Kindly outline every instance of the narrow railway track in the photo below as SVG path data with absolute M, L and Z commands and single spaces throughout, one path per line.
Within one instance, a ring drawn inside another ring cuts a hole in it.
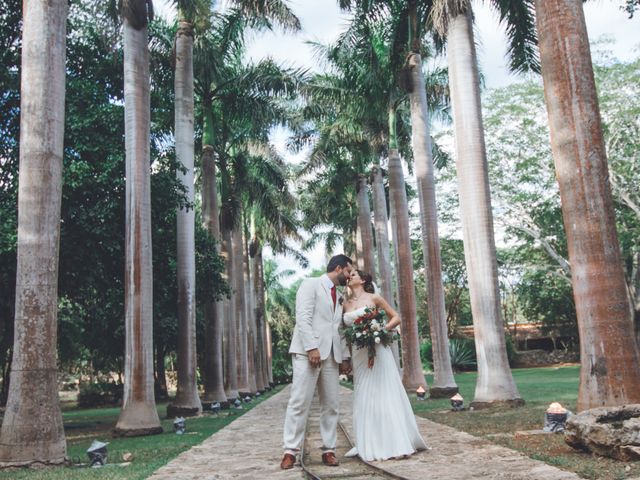
M 319 423 L 320 410 L 317 399 L 312 406 L 307 423 L 307 428 L 302 450 L 300 454 L 300 462 L 306 478 L 317 480 L 340 479 L 358 480 L 363 479 L 386 479 L 409 480 L 405 477 L 394 475 L 356 457 L 345 458 L 345 453 L 350 450 L 353 444 L 344 426 L 340 422 L 338 430 L 337 455 L 340 462 L 339 467 L 329 467 L 324 465 L 321 460 L 321 452 L 320 448 L 322 441 L 320 436 Z

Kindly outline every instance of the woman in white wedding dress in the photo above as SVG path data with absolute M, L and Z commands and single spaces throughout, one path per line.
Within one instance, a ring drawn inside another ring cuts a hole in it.
M 370 359 L 366 348 L 352 348 L 352 363 L 354 382 L 353 409 L 353 426 L 355 446 L 346 456 L 358 456 L 367 461 L 404 457 L 428 448 L 420 435 L 410 403 L 401 381 L 397 367 L 390 348 L 377 343 L 375 357 Z M 397 313 L 380 295 L 375 294 L 371 276 L 359 270 L 354 270 L 348 282 L 348 291 L 343 304 L 343 323 L 348 327 L 369 308 L 381 309 L 386 312 L 388 320 L 385 329 L 390 330 L 400 325 L 400 319 Z

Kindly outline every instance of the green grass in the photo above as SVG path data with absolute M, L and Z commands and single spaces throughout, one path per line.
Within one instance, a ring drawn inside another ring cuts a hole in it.
M 199 443 L 283 388 L 277 387 L 273 390 L 244 406 L 243 410 L 232 409 L 223 411 L 217 416 L 206 414 L 199 418 L 187 418 L 185 435 L 176 435 L 173 431 L 173 420 L 169 419 L 162 420 L 163 433 L 145 437 L 123 438 L 111 438 L 111 433 L 120 412 L 120 408 L 101 408 L 72 410 L 63 412 L 63 417 L 68 448 L 68 455 L 73 463 L 87 463 L 86 450 L 94 439 L 108 442 L 108 464 L 100 468 L 63 467 L 40 469 L 22 469 L 0 472 L 0 480 L 18 480 L 22 479 L 37 480 L 77 480 L 84 479 L 109 480 L 124 479 L 128 480 L 143 479 L 184 451 Z M 128 452 L 132 453 L 134 457 L 129 466 L 118 466 L 123 463 L 122 455 Z M 166 414 L 166 403 L 157 405 L 161 420 Z
M 551 402 L 556 401 L 575 413 L 579 380 L 579 366 L 574 366 L 512 370 L 519 392 L 526 403 L 524 407 L 509 409 L 493 409 L 457 412 L 451 412 L 449 399 L 418 401 L 415 394 L 410 396 L 414 411 L 421 416 L 519 451 L 531 457 L 566 470 L 575 472 L 584 478 L 602 480 L 620 480 L 640 476 L 640 462 L 626 463 L 607 458 L 597 457 L 574 450 L 565 444 L 561 434 L 512 437 L 515 431 L 542 429 L 544 422 L 544 412 Z M 473 399 L 476 379 L 476 372 L 456 374 L 456 380 L 467 407 Z M 432 384 L 432 379 L 427 377 L 428 383 Z

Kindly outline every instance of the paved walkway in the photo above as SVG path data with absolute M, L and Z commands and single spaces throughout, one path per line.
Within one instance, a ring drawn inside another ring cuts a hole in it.
M 154 480 L 261 479 L 303 479 L 302 470 L 297 465 L 293 470 L 285 472 L 279 469 L 279 462 L 281 458 L 282 428 L 289 391 L 289 387 L 254 408 L 238 419 L 197 446 L 185 452 L 149 477 Z M 406 460 L 395 460 L 372 463 L 392 473 L 411 479 L 424 480 L 454 478 L 458 479 L 505 480 L 575 480 L 581 477 L 529 458 L 518 452 L 440 424 L 418 417 L 418 425 L 431 450 L 419 453 Z M 341 388 L 341 420 L 349 432 L 351 431 L 351 390 Z M 309 445 L 311 455 L 319 451 L 316 445 Z

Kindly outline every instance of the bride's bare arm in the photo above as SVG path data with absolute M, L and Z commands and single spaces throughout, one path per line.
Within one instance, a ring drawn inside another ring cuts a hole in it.
M 374 303 L 378 309 L 381 309 L 385 311 L 387 315 L 388 321 L 386 325 L 386 329 L 390 330 L 400 325 L 401 321 L 398 314 L 385 299 L 381 296 L 376 294 L 373 298 Z

